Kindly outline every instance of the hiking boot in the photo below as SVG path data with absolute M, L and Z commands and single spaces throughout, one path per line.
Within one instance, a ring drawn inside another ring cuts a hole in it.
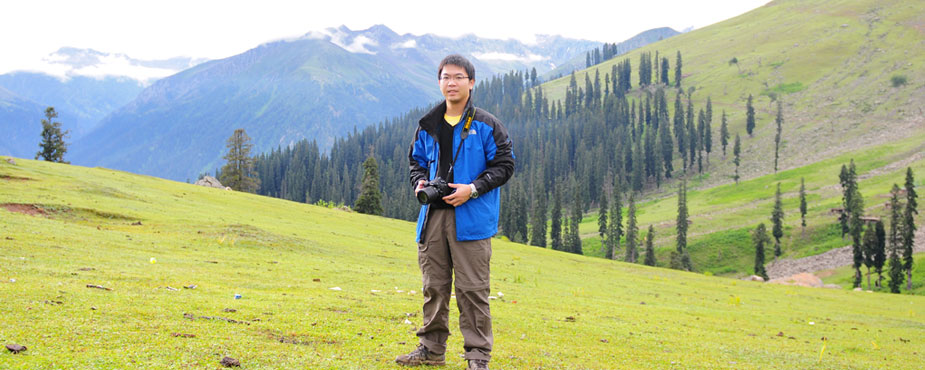
M 431 353 L 424 345 L 420 344 L 415 350 L 408 354 L 399 356 L 395 360 L 398 364 L 406 366 L 433 365 L 445 365 L 445 354 L 437 354 Z
M 468 365 L 467 370 L 489 370 L 488 364 L 488 360 L 481 360 L 478 359 L 474 360 L 468 360 Z

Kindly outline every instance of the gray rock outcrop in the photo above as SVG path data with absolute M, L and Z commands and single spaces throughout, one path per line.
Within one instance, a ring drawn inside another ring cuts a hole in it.
M 225 187 L 215 178 L 211 176 L 205 176 L 194 183 L 196 185 L 224 189 Z

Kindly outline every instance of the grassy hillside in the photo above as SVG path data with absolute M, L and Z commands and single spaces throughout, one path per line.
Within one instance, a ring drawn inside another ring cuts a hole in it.
M 718 136 L 720 115 L 724 109 L 729 116 L 730 132 L 743 135 L 743 174 L 747 179 L 773 171 L 774 125 L 775 107 L 769 96 L 778 95 L 784 103 L 785 125 L 783 135 L 781 168 L 789 168 L 812 163 L 824 158 L 914 135 L 925 139 L 925 120 L 921 108 L 925 100 L 925 28 L 925 3 L 896 0 L 822 1 L 777 0 L 743 15 L 649 45 L 576 74 L 581 83 L 586 72 L 593 78 L 595 69 L 600 70 L 602 78 L 618 62 L 628 58 L 633 66 L 633 87 L 638 86 L 639 53 L 648 52 L 668 57 L 671 68 L 669 76 L 673 84 L 677 51 L 682 53 L 682 87 L 685 92 L 694 87 L 693 99 L 696 109 L 704 108 L 707 97 L 712 97 L 714 113 L 714 138 Z M 750 139 L 745 132 L 745 105 L 749 94 L 754 95 L 757 118 L 755 137 Z M 569 80 L 567 76 L 543 85 L 550 100 L 563 99 Z M 892 87 L 892 76 L 905 76 L 906 85 Z M 727 174 L 731 174 L 732 162 L 728 160 L 716 165 Z M 674 92 L 669 92 L 669 109 L 673 109 Z M 645 93 L 637 89 L 632 94 L 638 97 Z M 719 159 L 715 149 L 711 159 Z M 739 63 L 729 64 L 734 57 Z
M 893 184 L 904 185 L 906 167 L 911 167 L 916 175 L 917 189 L 925 186 L 925 144 L 919 136 L 860 150 L 816 162 L 812 164 L 742 181 L 688 192 L 688 204 L 691 223 L 688 233 L 688 245 L 696 270 L 738 276 L 751 274 L 754 266 L 754 247 L 750 234 L 761 221 L 769 227 L 777 182 L 781 184 L 783 205 L 785 212 L 785 234 L 781 241 L 784 257 L 798 258 L 816 254 L 850 244 L 850 239 L 842 239 L 836 216 L 830 213 L 830 209 L 841 207 L 842 192 L 837 180 L 840 168 L 854 159 L 860 179 L 859 184 L 867 215 L 889 220 L 888 209 L 884 206 L 889 200 L 889 192 Z M 677 187 L 667 187 L 636 206 L 639 229 L 644 234 L 650 224 L 655 224 L 657 257 L 660 265 L 667 267 L 670 253 L 676 246 Z M 596 212 L 583 219 L 579 226 L 584 238 L 585 254 L 601 256 Z M 806 231 L 801 232 L 799 206 L 800 178 L 805 179 L 808 206 Z M 697 188 L 699 178 L 695 175 L 689 188 Z M 925 214 L 925 208 L 919 203 L 919 214 Z M 917 222 L 924 227 L 923 217 L 918 217 Z
M 115 171 L 20 160 L 16 166 L 0 158 L 0 344 L 18 343 L 30 348 L 21 354 L 0 353 L 0 369 L 97 368 L 217 368 L 223 355 L 239 359 L 245 368 L 397 368 L 392 359 L 415 346 L 414 328 L 420 324 L 420 279 L 411 223 L 228 191 L 206 188 Z M 494 240 L 492 288 L 496 346 L 492 368 L 745 368 L 914 368 L 925 360 L 925 345 L 919 335 L 925 327 L 925 297 L 877 294 L 780 286 L 718 278 L 567 254 Z M 451 367 L 462 367 L 460 335 L 454 330 L 447 359 Z M 456 308 L 451 308 L 451 327 L 456 328 Z M 113 289 L 87 288 L 88 283 Z
M 860 185 L 868 215 L 883 216 L 886 194 L 894 182 L 902 185 L 905 167 L 911 166 L 917 175 L 917 186 L 925 185 L 925 118 L 921 110 L 925 97 L 925 3 L 897 1 L 801 1 L 779 0 L 737 17 L 661 41 L 577 73 L 579 82 L 599 68 L 602 78 L 617 63 L 628 58 L 633 65 L 633 87 L 637 85 L 640 52 L 669 57 L 672 84 L 677 50 L 683 54 L 682 88 L 686 94 L 693 88 L 694 109 L 704 108 L 708 96 L 713 102 L 713 150 L 705 174 L 690 176 L 689 206 L 693 223 L 689 232 L 689 244 L 697 269 L 719 274 L 744 275 L 752 272 L 754 253 L 749 233 L 760 221 L 769 224 L 776 182 L 782 183 L 787 226 L 783 243 L 786 257 L 804 257 L 848 244 L 834 226 L 835 218 L 828 209 L 840 206 L 841 197 L 837 182 L 840 166 L 854 159 L 863 178 Z M 659 259 L 665 263 L 674 244 L 677 186 L 673 185 L 646 193 L 639 207 L 640 230 L 644 233 L 649 224 L 655 224 Z M 742 136 L 742 182 L 733 184 L 732 139 L 725 157 L 719 143 L 720 116 L 726 110 L 733 139 L 737 132 Z M 595 210 L 581 225 L 587 254 L 601 255 Z M 784 116 L 779 173 L 773 170 L 776 107 L 771 96 L 783 100 Z M 799 227 L 798 194 L 801 177 L 805 177 L 809 198 L 808 227 L 804 235 Z M 745 133 L 745 106 L 749 93 L 754 95 L 758 125 L 752 138 Z M 542 85 L 551 100 L 563 99 L 570 78 L 566 77 Z M 652 90 L 635 88 L 630 95 L 639 99 Z M 892 76 L 905 76 L 907 84 L 893 87 Z M 672 88 L 668 95 L 671 110 L 677 90 Z

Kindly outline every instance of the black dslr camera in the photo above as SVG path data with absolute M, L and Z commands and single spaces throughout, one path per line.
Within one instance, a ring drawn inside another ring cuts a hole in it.
M 454 188 L 449 187 L 448 183 L 440 177 L 438 177 L 433 180 L 425 183 L 422 189 L 416 193 L 417 198 L 420 204 L 424 205 L 432 203 L 452 193 Z

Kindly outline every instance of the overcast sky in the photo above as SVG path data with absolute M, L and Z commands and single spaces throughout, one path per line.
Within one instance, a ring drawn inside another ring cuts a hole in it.
M 457 36 L 470 33 L 489 38 L 513 38 L 528 41 L 536 34 L 556 34 L 568 37 L 605 42 L 622 41 L 644 30 L 665 26 L 681 31 L 688 27 L 699 28 L 733 17 L 765 4 L 769 0 L 665 0 L 619 1 L 568 0 L 555 2 L 533 1 L 472 0 L 455 2 L 413 1 L 365 1 L 343 0 L 306 1 L 263 0 L 259 1 L 213 0 L 108 1 L 98 0 L 14 0 L 4 2 L 0 11 L 0 73 L 28 68 L 63 46 L 90 48 L 107 53 L 123 53 L 137 59 L 164 59 L 177 56 L 217 59 L 238 54 L 268 41 L 300 36 L 310 31 L 343 25 L 354 30 L 362 30 L 376 24 L 383 24 L 400 34 L 406 33 Z

